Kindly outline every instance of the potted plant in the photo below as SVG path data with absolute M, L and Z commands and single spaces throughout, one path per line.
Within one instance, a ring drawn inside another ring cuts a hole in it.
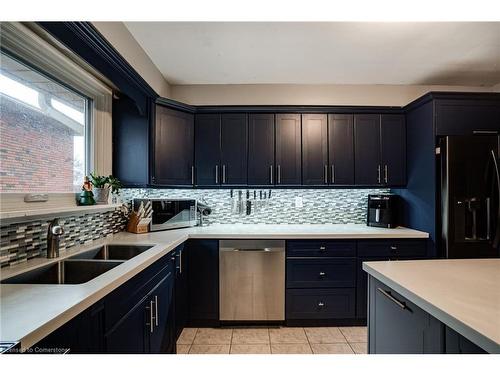
M 120 181 L 115 177 L 111 175 L 109 176 L 108 177 L 108 185 L 111 189 L 111 193 L 113 194 L 113 203 L 117 203 L 115 202 L 118 197 L 120 193 L 120 189 L 122 188 L 122 185 Z
M 90 173 L 90 180 L 92 184 L 93 188 L 93 192 L 94 198 L 97 204 L 107 204 L 108 202 L 109 190 L 109 186 L 107 186 L 108 182 L 108 176 L 102 176 L 98 175 L 94 173 Z
M 122 186 L 121 182 L 115 177 L 111 175 L 105 176 L 98 175 L 94 172 L 95 173 L 90 173 L 90 181 L 93 187 L 93 192 L 94 198 L 97 204 L 108 204 L 109 195 L 110 189 L 113 194 L 118 195 Z

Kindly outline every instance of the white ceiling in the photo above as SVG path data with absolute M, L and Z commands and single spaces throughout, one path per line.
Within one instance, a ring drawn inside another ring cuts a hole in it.
M 169 82 L 175 84 L 398 84 L 491 86 L 500 83 L 500 22 L 492 23 L 362 23 L 358 22 L 336 23 L 286 23 L 126 22 L 125 25 Z

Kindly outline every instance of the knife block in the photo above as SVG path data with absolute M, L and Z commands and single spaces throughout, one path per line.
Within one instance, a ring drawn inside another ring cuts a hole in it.
M 138 234 L 145 233 L 149 232 L 149 224 L 145 224 L 141 225 L 139 224 L 140 220 L 138 217 L 136 212 L 132 212 L 129 218 L 129 220 L 127 224 L 126 231 L 129 232 Z

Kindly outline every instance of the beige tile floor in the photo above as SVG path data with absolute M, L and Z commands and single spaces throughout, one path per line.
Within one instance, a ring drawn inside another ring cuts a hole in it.
M 294 327 L 262 328 L 184 328 L 177 342 L 177 354 L 183 354 L 367 354 L 367 327 Z

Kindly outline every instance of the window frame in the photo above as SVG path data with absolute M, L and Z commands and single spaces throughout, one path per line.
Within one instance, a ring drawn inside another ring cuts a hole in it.
M 89 108 L 87 108 L 88 123 L 86 129 L 88 133 L 85 138 L 86 157 L 86 173 L 93 171 L 103 175 L 112 174 L 112 86 L 101 77 L 98 73 L 69 50 L 34 23 L 3 22 L 0 24 L 2 37 L 2 51 L 58 83 L 86 97 Z M 75 193 L 51 193 L 44 190 L 37 193 L 48 193 L 50 199 L 46 202 L 24 203 L 24 196 L 36 192 L 0 192 L 1 201 L 0 212 L 40 209 L 51 208 L 72 207 L 76 206 Z

